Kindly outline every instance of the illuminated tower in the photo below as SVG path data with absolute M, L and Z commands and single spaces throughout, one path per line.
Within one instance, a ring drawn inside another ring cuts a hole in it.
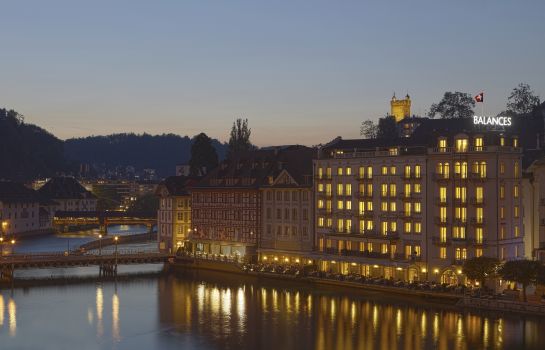
M 410 112 L 411 102 L 410 97 L 407 93 L 405 99 L 399 100 L 396 99 L 395 92 L 391 100 L 391 112 L 390 114 L 395 117 L 396 122 L 398 122 L 405 118 L 410 116 Z

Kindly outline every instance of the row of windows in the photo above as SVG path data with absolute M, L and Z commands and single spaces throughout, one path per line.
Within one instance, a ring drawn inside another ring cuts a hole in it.
M 365 252 L 372 253 L 376 252 L 383 254 L 390 254 L 393 258 L 397 251 L 397 245 L 393 244 L 383 243 L 361 242 L 356 242 L 341 240 L 335 240 L 327 239 L 324 247 L 324 239 L 320 238 L 318 247 L 320 251 L 333 250 L 340 252 L 344 250 Z M 421 247 L 419 244 L 411 243 L 404 244 L 404 256 L 407 260 L 412 257 L 421 257 Z
M 203 193 L 197 192 L 193 194 L 193 204 L 204 203 L 225 203 L 238 204 L 242 203 L 247 204 L 257 204 L 257 195 L 255 192 L 249 193 L 250 192 L 240 193 L 235 193 L 231 192 L 227 193 L 208 193 L 210 192 Z
M 406 165 L 402 167 L 404 171 L 403 176 L 406 178 L 412 178 L 410 177 L 420 178 L 422 174 L 422 165 Z M 358 169 L 358 177 L 362 178 L 373 179 L 373 166 L 360 166 Z M 332 167 L 318 167 L 317 170 L 318 179 L 331 178 L 332 174 Z M 380 167 L 380 175 L 397 175 L 397 171 L 398 167 L 394 165 L 387 166 L 385 165 Z M 345 166 L 347 167 L 339 166 L 341 167 L 336 167 L 336 176 L 348 176 L 352 175 L 352 167 Z
M 457 138 L 455 141 L 455 152 L 467 152 L 469 144 L 469 138 Z M 477 136 L 473 138 L 473 147 L 475 147 L 475 150 L 482 151 L 484 146 L 484 140 L 482 136 Z M 440 138 L 438 141 L 438 149 L 445 149 L 448 147 L 447 138 Z M 505 146 L 507 141 L 505 137 L 501 135 L 500 140 L 500 146 Z M 518 138 L 514 137 L 512 140 L 512 146 L 516 148 L 518 145 Z
M 271 236 L 274 230 L 277 237 L 282 237 L 286 238 L 291 237 L 298 237 L 298 226 L 289 226 L 277 225 L 273 226 L 269 224 L 266 227 L 266 235 Z M 301 226 L 301 234 L 304 238 L 309 236 L 309 231 L 307 226 Z
M 272 201 L 274 197 L 277 201 L 282 201 L 282 200 L 287 202 L 292 201 L 299 201 L 299 198 L 304 201 L 308 201 L 309 199 L 309 191 L 301 191 L 303 192 L 295 191 L 277 191 L 267 190 L 265 196 L 267 201 Z
M 342 219 L 338 218 L 336 224 L 336 231 L 342 233 L 355 233 L 352 229 L 352 219 Z M 418 234 L 422 233 L 422 223 L 418 221 L 414 222 L 405 222 L 403 225 L 404 233 L 409 234 L 413 233 Z M 382 221 L 380 224 L 380 230 L 381 234 L 386 235 L 389 233 L 396 232 L 398 227 L 397 221 Z M 374 231 L 374 224 L 373 220 L 363 220 L 359 220 L 359 233 L 364 233 Z M 332 227 L 333 221 L 331 218 L 318 217 L 318 227 Z
M 283 210 L 279 208 L 276 209 L 276 214 L 275 218 L 279 220 L 298 220 L 299 216 L 298 213 L 299 213 L 298 209 L 294 208 L 290 209 L 286 208 Z M 266 219 L 272 219 L 272 208 L 266 208 Z M 302 219 L 307 221 L 309 217 L 307 209 L 303 209 L 302 212 Z
M 255 210 L 220 210 L 198 209 L 194 209 L 192 212 L 192 219 L 204 219 L 227 220 L 233 220 L 242 221 L 256 220 L 257 216 Z

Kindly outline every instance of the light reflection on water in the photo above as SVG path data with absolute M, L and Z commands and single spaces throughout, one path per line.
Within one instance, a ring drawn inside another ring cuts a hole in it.
M 180 349 L 214 349 L 219 348 L 242 349 L 395 349 L 540 349 L 545 341 L 545 320 L 506 314 L 502 319 L 491 313 L 465 313 L 433 307 L 422 307 L 411 301 L 389 300 L 383 295 L 339 294 L 309 286 L 272 281 L 259 281 L 227 275 L 200 273 L 195 275 L 138 278 L 123 282 L 101 282 L 62 286 L 48 286 L 0 291 L 0 344 L 2 349 L 23 348 L 58 349 L 77 343 L 79 349 Z

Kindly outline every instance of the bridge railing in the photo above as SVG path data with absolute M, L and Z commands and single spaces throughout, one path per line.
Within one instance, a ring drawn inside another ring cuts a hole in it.
M 2 262 L 32 260 L 44 260 L 53 258 L 55 259 L 72 258 L 93 259 L 98 257 L 113 258 L 116 254 L 115 252 L 100 254 L 89 253 L 84 254 L 72 252 L 68 253 L 64 252 L 37 252 L 35 253 L 18 253 L 7 255 L 1 257 Z M 139 256 L 164 255 L 155 250 L 148 249 L 144 250 L 140 249 L 119 249 L 117 253 L 117 257 L 132 256 Z

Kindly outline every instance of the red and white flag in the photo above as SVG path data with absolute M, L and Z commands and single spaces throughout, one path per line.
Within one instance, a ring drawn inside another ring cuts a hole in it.
M 474 97 L 476 102 L 480 102 L 483 103 L 484 101 L 484 92 L 482 92 L 480 93 Z

